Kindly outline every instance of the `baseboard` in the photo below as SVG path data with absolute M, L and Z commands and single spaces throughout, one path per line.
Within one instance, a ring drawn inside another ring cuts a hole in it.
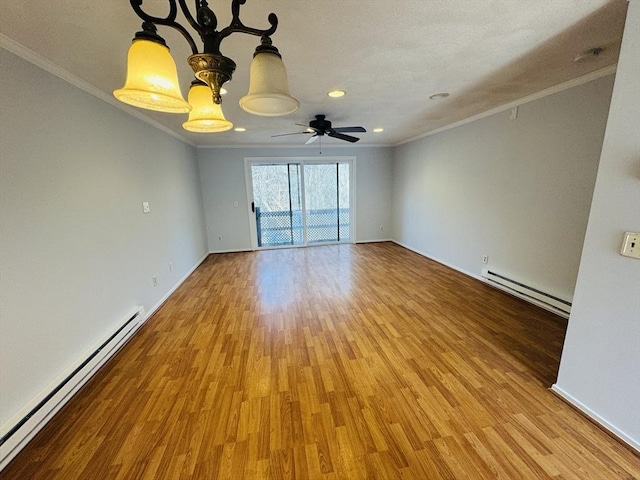
M 357 240 L 353 243 L 357 244 L 374 243 L 375 243 L 394 242 L 390 239 L 372 239 L 370 240 Z
M 484 283 L 486 283 L 481 276 L 476 275 L 468 271 L 462 269 L 456 266 L 442 260 L 434 257 L 414 248 L 400 242 L 396 240 L 389 240 L 392 242 L 400 246 L 420 255 L 443 265 L 447 267 L 457 271 L 467 276 L 471 277 Z
M 132 322 L 128 321 L 94 344 L 81 358 L 77 360 L 29 402 L 7 422 L 1 427 L 2 437 L 15 430 L 0 446 L 0 472 L 7 466 L 40 430 L 47 424 L 100 369 L 106 363 L 117 354 L 126 343 L 131 340 L 143 325 L 166 301 L 185 280 L 202 264 L 209 254 L 207 252 L 176 284 L 156 305 L 147 312 L 143 307 L 136 307 L 133 312 L 124 318 L 131 319 L 138 314 L 138 318 Z M 126 325 L 130 326 L 123 330 Z
M 142 323 L 145 323 L 147 319 L 151 317 L 168 299 L 186 280 L 207 258 L 211 253 L 206 253 L 196 264 L 193 268 L 192 268 L 184 275 L 178 281 L 161 299 L 157 302 L 155 306 L 150 309 L 148 313 L 145 317 Z
M 553 392 L 563 400 L 579 411 L 595 423 L 604 429 L 612 435 L 632 448 L 640 454 L 640 441 L 633 438 L 612 424 L 574 397 L 568 393 L 556 384 L 552 384 L 551 391 Z
M 489 281 L 481 276 L 477 275 L 434 257 L 395 240 L 390 241 L 394 243 L 427 258 L 459 272 L 465 275 L 480 281 L 484 284 L 508 294 L 552 313 L 560 317 L 569 318 L 569 315 L 534 299 L 518 293 L 518 292 L 508 289 Z
M 128 319 L 123 324 L 92 346 L 81 358 L 77 360 L 29 402 L 7 422 L 2 427 L 2 445 L 0 445 L 0 472 L 6 466 L 77 392 L 83 387 L 112 356 L 124 346 L 140 327 L 144 321 L 145 312 L 143 307 L 138 307 L 130 314 L 124 318 Z
M 612 435 L 635 450 L 640 452 L 640 442 L 636 440 L 612 424 L 565 391 L 556 384 L 552 384 L 551 390 L 562 399 Z M 492 287 L 545 309 L 559 316 L 564 316 L 563 314 L 548 307 L 531 299 L 518 295 L 517 292 L 512 292 L 497 285 L 494 285 L 483 278 L 443 261 L 395 240 L 390 241 L 400 246 L 470 277 L 478 280 Z
M 543 302 L 529 296 L 520 293 L 516 291 L 503 286 L 497 283 L 490 281 L 485 278 L 481 278 L 481 281 L 491 287 L 506 293 L 510 295 L 525 301 L 531 304 L 539 307 L 562 318 L 568 319 L 570 315 L 569 313 L 553 307 Z
M 209 251 L 209 254 L 214 254 L 233 253 L 251 252 L 255 250 L 250 249 L 233 249 L 225 250 Z
M 236 253 L 251 252 L 255 250 L 251 249 L 230 249 L 228 250 L 223 250 L 209 251 L 209 254 L 217 254 Z M 357 240 L 352 243 L 354 244 L 377 243 L 392 242 L 394 241 L 390 239 L 373 239 L 369 240 Z M 325 245 L 339 245 L 345 243 L 329 243 Z M 290 246 L 285 246 L 284 248 L 290 248 Z M 314 244 L 310 246 L 315 246 Z

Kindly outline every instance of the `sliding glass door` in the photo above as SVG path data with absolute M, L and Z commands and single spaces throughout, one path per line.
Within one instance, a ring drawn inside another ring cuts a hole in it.
M 321 164 L 311 163 L 304 166 L 306 209 L 306 231 L 308 244 L 346 241 L 350 240 L 349 175 L 349 163 L 339 163 Z
M 252 242 L 255 248 L 272 248 L 343 242 L 349 242 L 353 237 L 352 207 L 353 191 L 352 186 L 353 158 L 336 158 L 319 161 L 315 159 L 295 159 L 295 161 L 282 161 L 271 159 L 246 159 L 246 166 L 249 203 L 252 207 Z
M 252 212 L 255 216 L 257 241 L 257 247 L 270 247 L 303 245 L 303 223 L 301 189 L 300 164 L 251 164 L 251 174 L 253 189 Z

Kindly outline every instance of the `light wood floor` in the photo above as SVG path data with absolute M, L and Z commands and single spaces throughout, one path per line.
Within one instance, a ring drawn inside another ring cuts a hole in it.
M 332 479 L 625 479 L 640 478 L 640 458 L 547 391 L 557 374 L 566 321 L 391 243 L 211 255 L 112 361 L 74 398 L 0 475 L 2 479 Z

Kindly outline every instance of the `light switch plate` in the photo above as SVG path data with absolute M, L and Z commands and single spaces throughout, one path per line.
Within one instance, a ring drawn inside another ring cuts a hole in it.
M 143 213 L 150 213 L 150 206 L 149 202 L 145 202 L 147 201 L 143 202 L 142 201 Z
M 620 253 L 621 255 L 633 258 L 640 259 L 640 233 L 629 232 L 625 232 L 622 247 Z

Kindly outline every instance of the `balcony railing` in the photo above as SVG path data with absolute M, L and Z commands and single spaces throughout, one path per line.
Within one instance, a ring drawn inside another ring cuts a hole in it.
M 303 245 L 303 211 L 262 211 L 258 206 L 255 210 L 258 240 L 258 247 L 294 245 Z M 340 209 L 325 209 L 307 210 L 306 217 L 307 244 L 348 241 L 350 237 L 350 209 L 345 207 Z

